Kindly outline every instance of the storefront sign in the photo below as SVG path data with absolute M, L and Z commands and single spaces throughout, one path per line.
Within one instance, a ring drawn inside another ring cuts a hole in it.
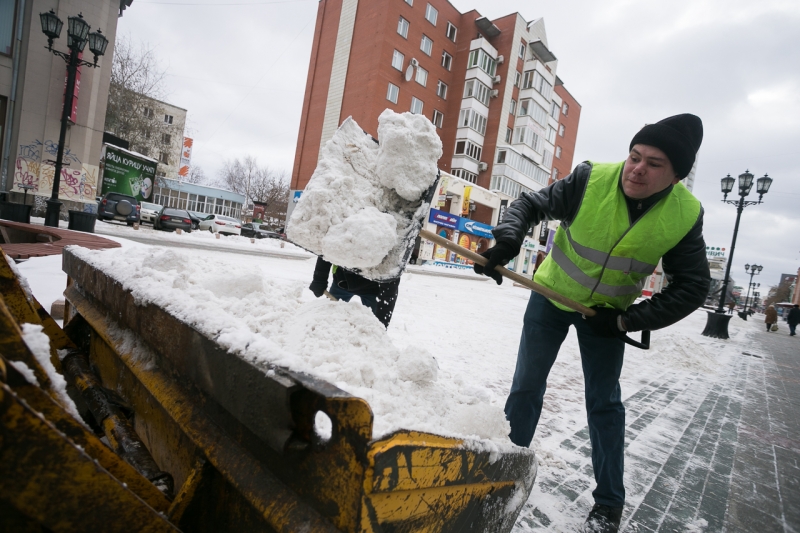
M 507 199 L 503 199 L 500 203 L 498 219 L 497 224 L 499 225 L 503 221 L 508 205 L 508 201 Z
M 447 176 L 441 176 L 439 183 L 438 192 L 438 196 L 436 204 L 437 208 L 443 208 L 446 203 L 446 196 L 447 192 L 448 182 L 449 181 Z
M 491 232 L 492 226 L 468 219 L 459 217 L 458 224 L 458 229 L 465 232 L 485 238 L 492 239 L 493 237 Z
M 134 196 L 138 201 L 149 200 L 152 194 L 155 177 L 157 163 L 143 158 L 123 149 L 106 145 L 105 150 L 103 176 L 101 193 L 114 192 Z
M 429 217 L 430 222 L 440 226 L 452 229 L 458 229 L 458 222 L 461 217 L 435 209 L 431 209 Z
M 180 168 L 178 174 L 183 177 L 188 177 L 190 167 L 193 142 L 193 139 L 184 136 L 180 160 Z
M 725 248 L 707 246 L 706 249 L 707 258 L 725 258 Z

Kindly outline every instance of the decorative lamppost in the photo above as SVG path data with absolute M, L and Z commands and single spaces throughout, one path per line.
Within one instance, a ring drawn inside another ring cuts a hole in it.
M 748 287 L 747 295 L 745 299 L 744 310 L 737 315 L 744 320 L 747 320 L 747 309 L 750 292 L 751 288 L 754 288 L 761 285 L 753 282 L 753 276 L 760 273 L 764 266 L 756 265 L 752 265 L 746 264 L 745 269 L 746 273 L 750 273 L 750 279 Z
M 68 38 L 67 45 L 70 50 L 69 54 L 52 49 L 53 41 L 60 36 L 63 24 L 54 11 L 44 13 L 40 13 L 40 19 L 43 33 L 48 37 L 48 50 L 54 54 L 64 59 L 67 64 L 67 83 L 62 113 L 58 147 L 52 191 L 51 197 L 47 201 L 45 220 L 45 226 L 58 227 L 61 204 L 59 197 L 60 180 L 63 163 L 63 158 L 65 139 L 68 121 L 72 111 L 75 85 L 78 66 L 97 67 L 97 59 L 105 53 L 108 41 L 101 31 L 89 33 L 90 27 L 81 15 L 68 17 Z M 84 49 L 87 43 L 95 58 L 93 63 L 79 59 L 79 55 Z
M 728 315 L 724 312 L 724 308 L 735 246 L 742 212 L 744 207 L 762 203 L 763 196 L 768 192 L 773 180 L 766 174 L 762 177 L 757 179 L 757 192 L 759 196 L 758 201 L 746 201 L 745 197 L 749 195 L 753 185 L 754 175 L 748 171 L 738 176 L 739 188 L 738 193 L 740 197 L 738 201 L 727 201 L 727 195 L 732 192 L 736 180 L 729 175 L 721 179 L 721 189 L 724 195 L 723 202 L 737 206 L 737 215 L 732 242 L 719 302 L 717 309 L 713 312 L 708 312 L 707 323 L 702 335 L 706 336 L 724 339 L 729 338 L 728 329 L 728 324 L 732 315 Z

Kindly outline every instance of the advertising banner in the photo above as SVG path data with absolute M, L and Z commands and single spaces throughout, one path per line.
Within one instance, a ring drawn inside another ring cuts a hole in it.
M 465 216 L 469 215 L 470 209 L 469 210 L 470 204 L 470 196 L 472 187 L 467 185 L 464 189 L 462 204 L 461 215 Z
M 498 219 L 497 224 L 499 225 L 503 221 L 508 205 L 508 201 L 507 199 L 503 199 L 500 203 Z
M 152 195 L 157 163 L 142 156 L 114 146 L 105 145 L 104 165 L 101 195 L 111 191 L 133 196 L 140 201 L 150 201 Z
M 440 179 L 437 197 L 436 207 L 441 208 L 445 206 L 446 202 L 446 196 L 448 184 L 448 177 L 443 175 Z
M 462 218 L 459 217 L 458 224 L 458 228 L 460 231 L 469 233 L 481 237 L 489 239 L 493 239 L 493 236 L 491 232 L 492 226 L 468 219 Z
M 187 177 L 189 173 L 191 158 L 192 149 L 193 143 L 193 139 L 184 136 L 180 160 L 180 166 L 178 174 L 183 177 Z

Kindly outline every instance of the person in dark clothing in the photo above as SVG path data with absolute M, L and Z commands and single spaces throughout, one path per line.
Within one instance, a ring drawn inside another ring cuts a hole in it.
M 789 328 L 790 332 L 790 336 L 796 336 L 796 328 L 800 320 L 800 305 L 795 304 L 789 312 L 787 316 L 787 321 Z
M 474 264 L 475 272 L 503 281 L 493 267 L 506 264 L 518 255 L 529 228 L 547 219 L 562 220 L 551 251 L 533 277 L 536 282 L 597 311 L 594 317 L 583 316 L 538 294 L 532 293 L 524 318 L 516 368 L 505 410 L 511 428 L 510 439 L 519 446 L 530 446 L 542 409 L 547 377 L 571 325 L 576 328 L 581 353 L 594 474 L 598 485 L 593 492 L 595 503 L 584 526 L 584 531 L 609 533 L 618 531 L 625 499 L 623 476 L 625 417 L 619 382 L 624 352 L 623 332 L 664 328 L 684 318 L 704 303 L 711 281 L 702 232 L 703 207 L 679 181 L 689 174 L 702 140 L 702 122 L 697 116 L 685 114 L 668 118 L 639 130 L 630 143 L 628 158 L 623 163 L 605 164 L 586 162 L 579 164 L 570 175 L 536 192 L 524 193 L 508 207 L 503 222 L 492 230 L 497 244 L 482 254 L 488 261 L 485 266 Z M 648 277 L 661 259 L 670 283 L 661 293 L 634 305 Z
M 399 286 L 399 278 L 386 282 L 381 282 L 370 280 L 324 260 L 318 256 L 315 268 L 313 280 L 309 287 L 316 297 L 321 297 L 328 286 L 328 275 L 333 269 L 333 280 L 330 286 L 329 293 L 337 299 L 349 302 L 353 296 L 359 296 L 363 305 L 370 308 L 375 316 L 388 328 L 393 312 L 397 298 Z

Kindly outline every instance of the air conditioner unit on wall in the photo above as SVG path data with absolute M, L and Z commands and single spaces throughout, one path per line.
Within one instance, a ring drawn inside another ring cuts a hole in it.
M 478 167 L 479 171 L 482 172 L 487 170 L 488 168 L 488 164 L 485 162 L 479 162 Z
M 493 78 L 493 84 L 497 84 L 501 82 L 502 77 L 498 75 Z
M 418 67 L 419 63 L 417 59 L 415 58 L 411 58 L 410 63 L 412 66 L 417 67 Z
M 497 64 L 503 64 L 504 60 L 504 56 L 503 55 L 499 55 L 496 60 Z
M 494 89 L 490 91 L 490 96 L 491 98 L 495 98 L 499 96 L 499 90 Z

